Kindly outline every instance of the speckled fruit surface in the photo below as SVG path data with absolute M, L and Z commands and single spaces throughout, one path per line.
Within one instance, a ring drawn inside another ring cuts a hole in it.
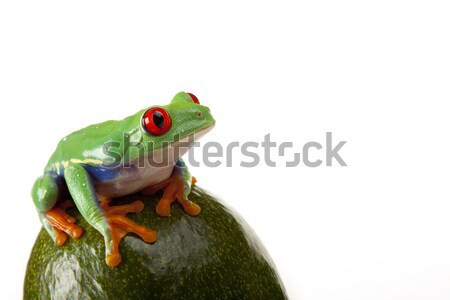
M 135 222 L 157 231 L 158 239 L 154 244 L 147 244 L 134 235 L 129 235 L 122 240 L 120 247 L 122 262 L 118 267 L 112 268 L 107 266 L 104 259 L 104 239 L 98 232 L 87 224 L 75 208 L 67 211 L 78 219 L 78 224 L 84 228 L 84 235 L 76 240 L 71 239 L 62 247 L 56 246 L 44 230 L 39 233 L 29 260 L 24 285 L 24 299 L 217 299 L 287 299 L 283 285 L 270 258 L 259 240 L 241 217 L 217 199 L 202 189 L 195 187 L 190 195 L 190 199 L 202 207 L 202 211 L 198 217 L 189 217 L 178 204 L 172 204 L 172 215 L 167 218 L 156 216 L 155 207 L 161 195 L 147 197 L 137 194 L 113 200 L 112 205 L 128 203 L 135 200 L 143 200 L 146 208 L 140 213 L 127 215 Z

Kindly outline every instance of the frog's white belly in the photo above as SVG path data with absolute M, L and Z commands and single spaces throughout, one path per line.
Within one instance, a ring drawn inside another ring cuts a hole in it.
M 159 167 L 157 168 L 149 166 L 141 167 L 133 166 L 129 168 L 124 168 L 120 173 L 117 178 L 107 181 L 95 183 L 94 187 L 97 193 L 98 194 L 106 198 L 112 198 L 119 197 L 137 192 L 147 187 L 160 182 L 170 177 L 172 171 L 175 163 L 174 162 L 164 167 Z
M 128 195 L 139 191 L 147 187 L 158 183 L 170 177 L 174 166 L 179 157 L 186 153 L 193 143 L 213 128 L 211 126 L 195 133 L 195 138 L 188 136 L 178 141 L 173 143 L 167 147 L 153 151 L 152 155 L 144 159 L 143 163 L 136 162 L 132 163 L 130 167 L 123 167 L 118 171 L 118 175 L 112 179 L 94 183 L 94 187 L 96 191 L 101 197 L 112 198 Z

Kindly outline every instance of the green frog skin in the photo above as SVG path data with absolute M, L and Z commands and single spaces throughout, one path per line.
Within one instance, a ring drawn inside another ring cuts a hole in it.
M 106 256 L 106 263 L 110 266 L 117 266 L 121 261 L 119 250 L 120 241 L 128 232 L 133 232 L 149 243 L 155 242 L 157 237 L 156 232 L 148 228 L 136 224 L 124 215 L 142 211 L 144 204 L 139 200 L 127 205 L 109 206 L 112 198 L 124 196 L 140 191 L 144 194 L 152 194 L 163 189 L 163 196 L 155 208 L 159 216 L 170 216 L 171 202 L 178 201 L 189 215 L 194 216 L 200 214 L 200 207 L 187 199 L 192 186 L 195 182 L 181 157 L 193 143 L 212 129 L 215 123 L 208 107 L 202 105 L 192 93 L 179 92 L 168 105 L 150 107 L 119 121 L 108 121 L 90 126 L 74 132 L 62 139 L 45 167 L 44 174 L 36 180 L 32 189 L 32 197 L 38 212 L 41 223 L 57 245 L 63 245 L 67 239 L 67 235 L 77 239 L 82 235 L 83 229 L 75 224 L 76 219 L 64 212 L 72 203 L 63 199 L 68 190 L 76 206 L 87 222 L 104 236 Z

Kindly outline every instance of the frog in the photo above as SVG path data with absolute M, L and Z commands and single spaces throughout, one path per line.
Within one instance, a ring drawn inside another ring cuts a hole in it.
M 35 182 L 32 188 L 31 195 L 41 223 L 56 245 L 61 246 L 65 244 L 69 236 L 74 239 L 81 238 L 84 229 L 76 224 L 77 220 L 67 212 L 68 208 L 75 206 L 83 218 L 104 237 L 106 264 L 111 267 L 117 267 L 122 261 L 119 249 L 119 245 L 123 237 L 130 233 L 134 233 L 146 243 L 154 243 L 158 237 L 156 231 L 137 224 L 125 216 L 129 213 L 140 213 L 144 208 L 144 203 L 138 200 L 122 205 L 113 205 L 113 199 L 139 192 L 144 195 L 153 195 L 162 190 L 162 195 L 156 206 L 156 214 L 162 217 L 170 217 L 172 203 L 178 202 L 187 214 L 194 217 L 200 213 L 201 209 L 197 204 L 189 200 L 189 194 L 196 180 L 191 174 L 182 156 L 202 137 L 214 127 L 215 121 L 208 107 L 201 104 L 195 94 L 179 91 L 167 105 L 153 105 L 139 111 L 121 120 L 111 120 L 89 126 L 71 133 L 60 140 L 54 152 L 50 157 L 42 175 Z

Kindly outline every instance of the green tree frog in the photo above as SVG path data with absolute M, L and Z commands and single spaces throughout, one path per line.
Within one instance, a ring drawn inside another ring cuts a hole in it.
M 163 189 L 163 195 L 156 207 L 157 214 L 161 216 L 170 216 L 171 202 L 178 201 L 188 215 L 195 216 L 200 213 L 200 207 L 187 199 L 192 186 L 195 182 L 181 157 L 195 141 L 211 130 L 215 123 L 208 107 L 202 105 L 192 93 L 179 92 L 168 105 L 150 107 L 119 121 L 112 120 L 90 126 L 72 133 L 62 139 L 45 167 L 44 174 L 36 180 L 32 189 L 32 198 L 37 209 L 41 223 L 57 245 L 63 245 L 69 236 L 79 238 L 84 230 L 76 224 L 76 220 L 65 211 L 72 203 L 63 199 L 68 190 L 81 215 L 104 236 L 105 243 L 106 263 L 110 266 L 117 266 L 121 261 L 119 246 L 121 240 L 128 232 L 133 232 L 149 243 L 156 241 L 156 232 L 148 228 L 138 225 L 124 216 L 129 212 L 141 212 L 144 206 L 143 201 L 136 201 L 127 205 L 109 206 L 111 199 L 140 191 L 144 194 L 151 194 Z

